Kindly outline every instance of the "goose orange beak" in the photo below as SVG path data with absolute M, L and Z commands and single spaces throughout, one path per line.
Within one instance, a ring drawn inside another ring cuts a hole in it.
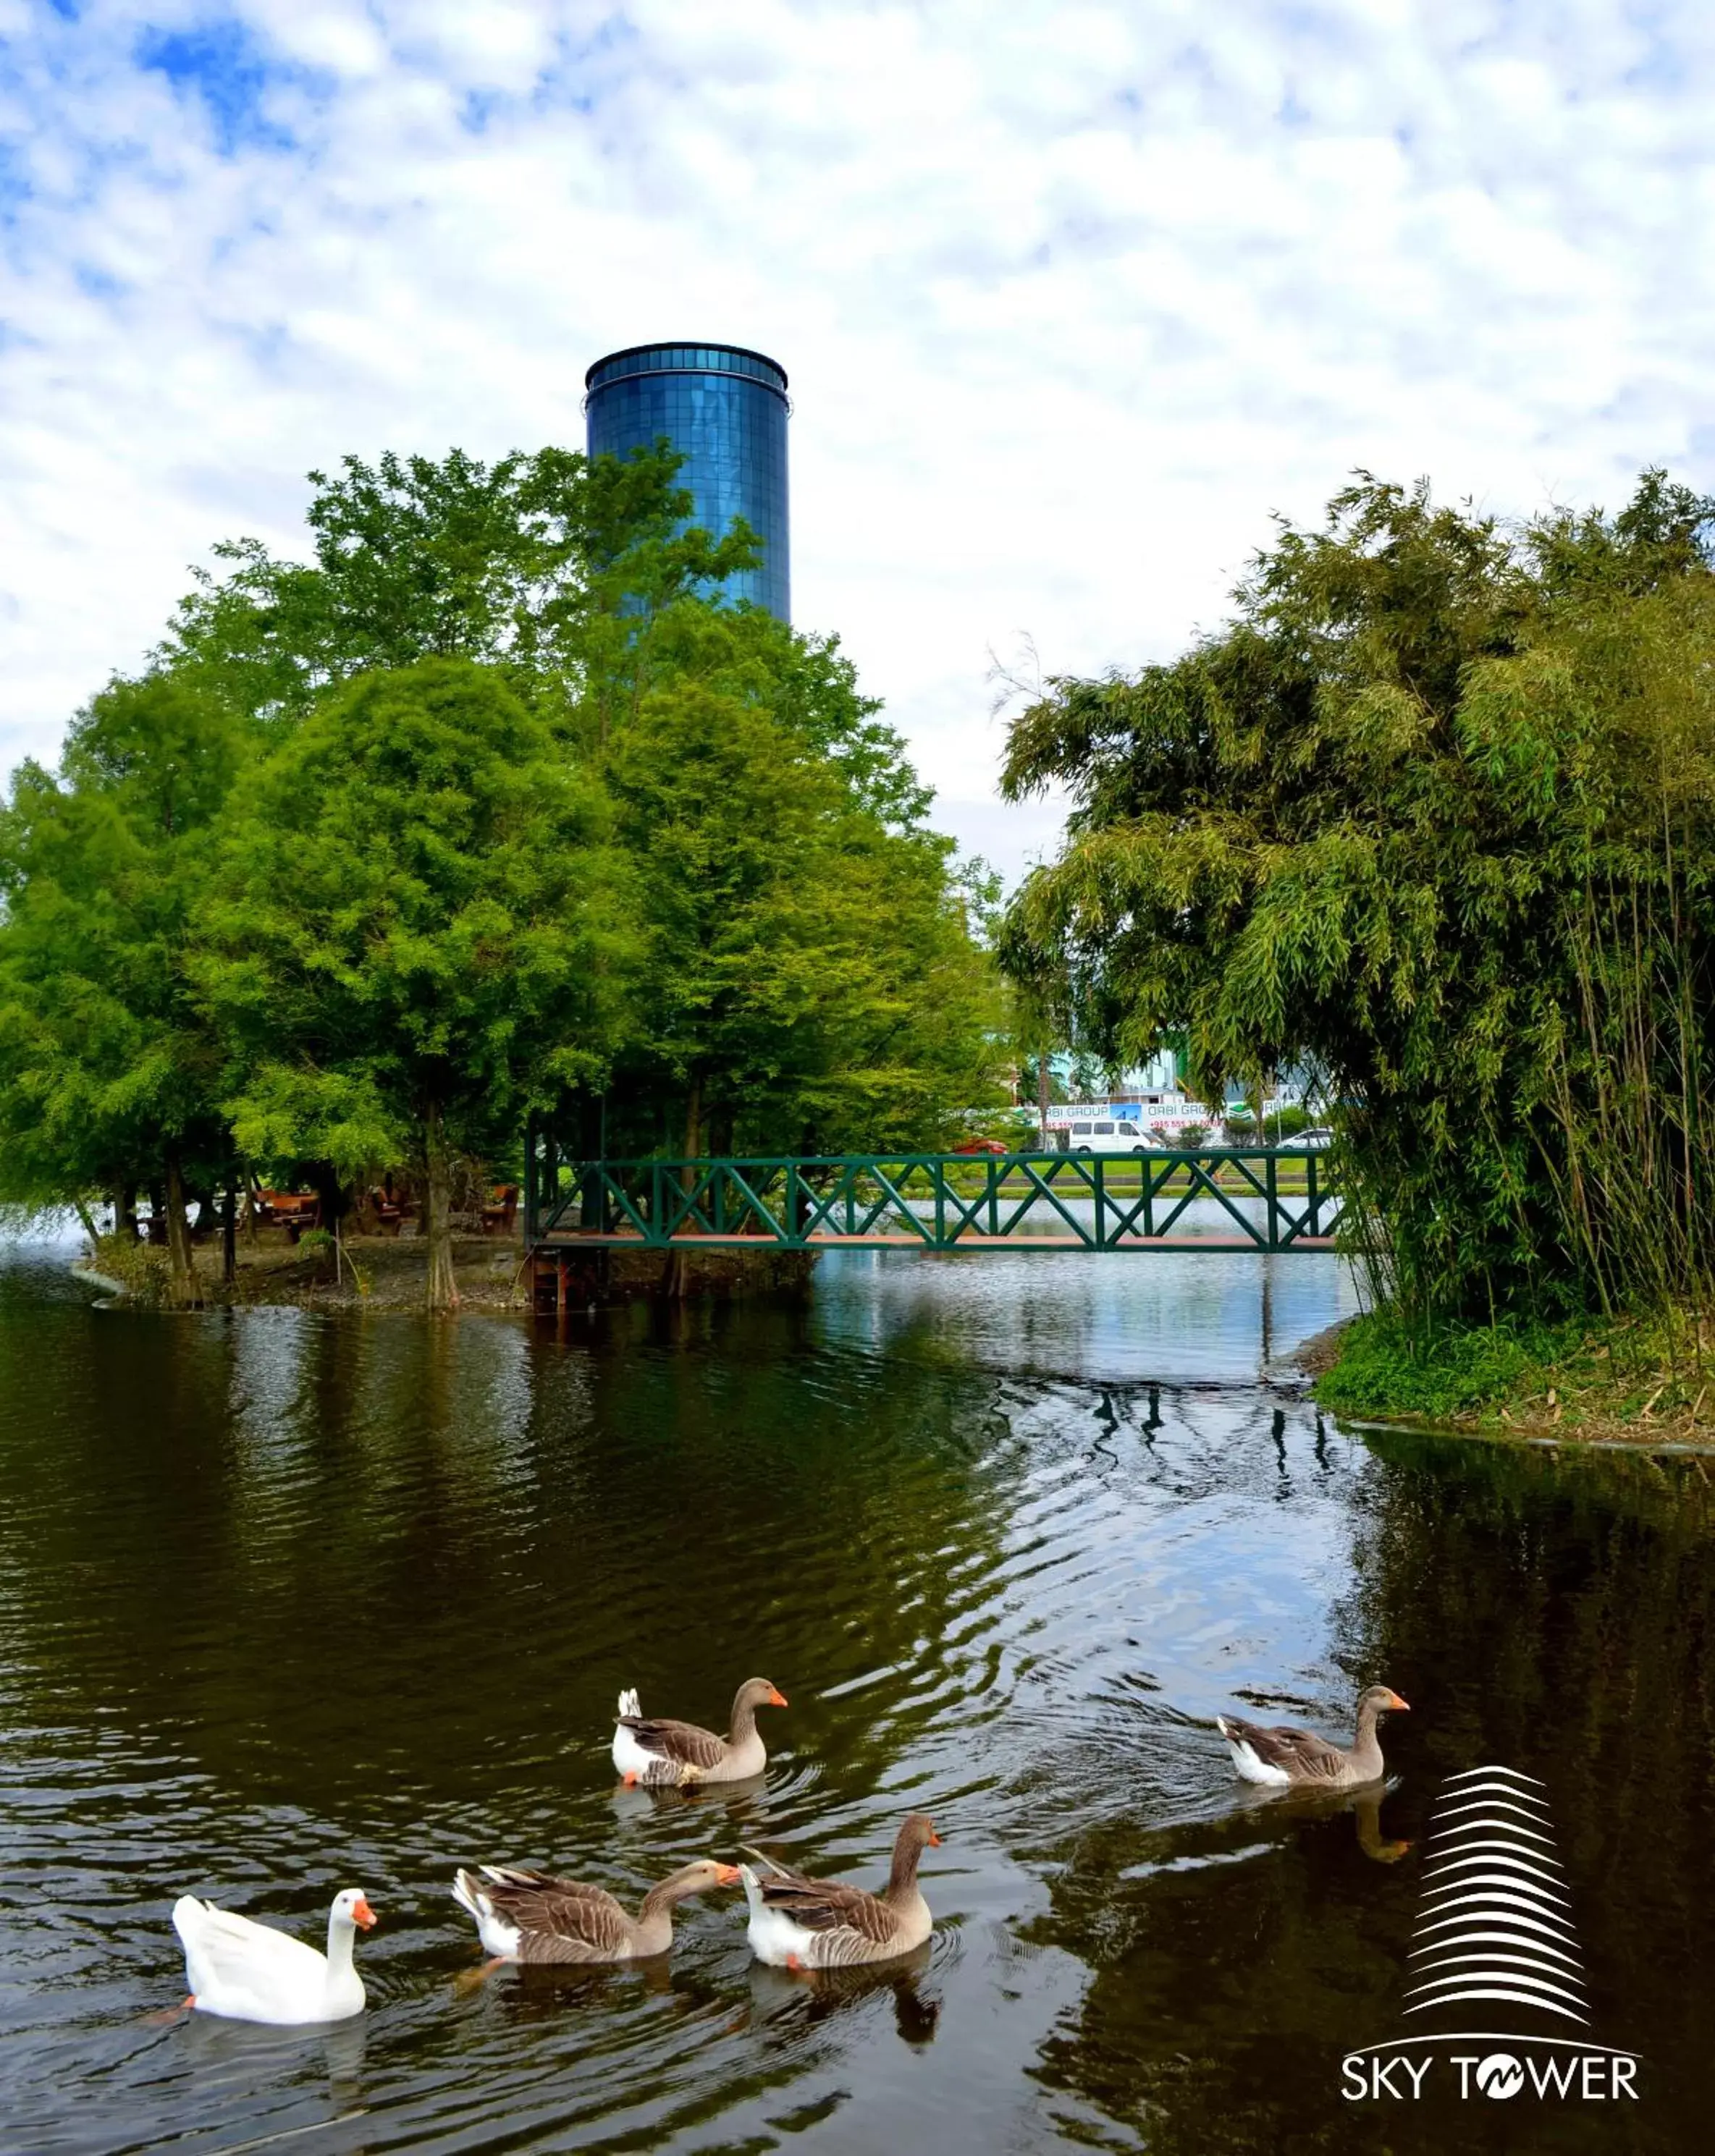
M 354 1922 L 367 1930 L 376 1924 L 377 1918 L 366 1897 L 361 1896 L 353 1907 L 352 1916 Z
M 722 1887 L 730 1887 L 740 1883 L 741 1875 L 738 1866 L 726 1864 L 722 1864 L 716 1866 L 716 1883 Z
M 928 1836 L 928 1845 L 934 1847 L 939 1847 L 942 1845 L 942 1837 L 932 1829 Z
M 769 1703 L 783 1708 L 788 1707 L 789 1703 L 786 1697 L 776 1688 L 771 1688 L 768 1697 Z
M 1397 1693 L 1390 1691 L 1389 1697 L 1389 1707 L 1393 1711 L 1410 1711 L 1409 1703 Z

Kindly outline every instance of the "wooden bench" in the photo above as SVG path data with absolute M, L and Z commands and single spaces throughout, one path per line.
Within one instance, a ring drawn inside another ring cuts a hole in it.
M 510 1236 L 514 1231 L 520 1194 L 518 1186 L 508 1183 L 491 1186 L 489 1200 L 481 1208 L 482 1232 Z
M 383 1187 L 371 1189 L 368 1194 L 369 1204 L 382 1229 L 398 1235 L 404 1219 L 414 1213 L 415 1208 L 412 1201 L 403 1194 L 396 1195 Z

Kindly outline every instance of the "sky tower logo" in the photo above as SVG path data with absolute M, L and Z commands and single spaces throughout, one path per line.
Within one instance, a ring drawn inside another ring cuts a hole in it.
M 1487 1765 L 1450 1779 L 1436 1807 L 1425 1856 L 1423 1904 L 1414 1934 L 1404 2012 L 1417 2025 L 1394 2041 L 1349 2052 L 1342 2061 L 1342 2095 L 1348 2101 L 1417 2101 L 1434 2092 L 1467 2100 L 1598 2102 L 1636 2101 L 1639 2058 L 1573 2032 L 1590 2028 L 1582 1959 L 1569 1896 L 1541 1782 L 1511 1768 Z

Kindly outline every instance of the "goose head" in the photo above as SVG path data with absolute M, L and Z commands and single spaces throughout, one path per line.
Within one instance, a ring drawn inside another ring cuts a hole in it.
M 377 1919 L 367 1900 L 366 1891 L 362 1889 L 345 1889 L 335 1897 L 330 1915 L 333 1922 L 354 1928 L 360 1927 L 367 1930 L 374 1926 Z

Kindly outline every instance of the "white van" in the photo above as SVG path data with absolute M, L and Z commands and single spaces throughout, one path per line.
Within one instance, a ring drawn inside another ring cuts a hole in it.
M 1065 1105 L 1050 1107 L 1046 1116 L 1050 1147 L 1073 1152 L 1122 1154 L 1175 1148 L 1185 1127 L 1199 1127 L 1207 1134 L 1211 1121 L 1207 1111 L 1174 1095 L 1169 1100 Z

